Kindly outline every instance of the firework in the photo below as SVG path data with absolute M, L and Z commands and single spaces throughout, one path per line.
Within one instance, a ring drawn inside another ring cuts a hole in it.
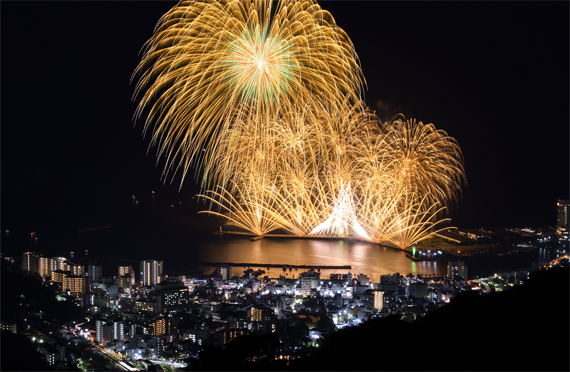
M 407 193 L 411 193 L 427 196 L 430 203 L 438 203 L 448 208 L 452 208 L 461 197 L 462 187 L 466 184 L 462 152 L 456 140 L 448 136 L 444 130 L 437 130 L 433 124 L 418 123 L 414 120 L 406 120 L 403 115 L 399 115 L 387 126 L 383 142 L 386 150 L 394 160 L 394 172 L 400 176 L 406 188 Z
M 154 125 L 151 145 L 158 144 L 158 157 L 166 156 L 165 174 L 175 168 L 182 168 L 184 178 L 191 165 L 202 166 L 209 163 L 222 134 L 245 112 L 269 118 L 279 117 L 283 109 L 291 105 L 303 105 L 309 102 L 322 102 L 339 103 L 348 98 L 354 102 L 359 100 L 364 80 L 352 43 L 346 33 L 336 25 L 332 16 L 313 1 L 268 1 L 237 0 L 233 1 L 184 1 L 169 11 L 160 19 L 153 36 L 147 43 L 143 57 L 133 76 L 140 74 L 135 96 L 144 90 L 135 115 L 140 118 L 145 108 L 149 109 L 144 131 Z M 241 110 L 244 104 L 251 107 L 247 110 Z
M 201 172 L 203 193 L 199 196 L 210 202 L 209 213 L 227 218 L 228 224 L 257 235 L 279 232 L 298 237 L 347 237 L 405 248 L 440 231 L 448 213 L 457 204 L 466 181 L 461 150 L 457 142 L 435 126 L 398 116 L 385 124 L 362 103 L 360 94 L 364 81 L 352 43 L 344 31 L 336 26 L 331 15 L 312 1 L 244 1 L 181 2 L 162 17 L 146 47 L 142 60 L 134 74 L 140 74 L 136 95 L 144 90 L 135 115 L 139 117 L 148 109 L 145 132 L 154 124 L 151 145 L 159 144 L 158 157 L 166 157 L 165 174 L 174 169 L 182 169 L 182 181 L 191 167 Z
M 460 180 L 464 177 L 459 148 L 439 155 L 439 173 L 424 171 L 421 178 L 410 172 L 410 162 L 402 162 L 403 158 L 411 153 L 428 154 L 437 160 L 436 152 L 453 147 L 455 141 L 432 127 L 400 117 L 388 123 L 383 123 L 371 112 L 362 108 L 361 104 L 345 102 L 336 110 L 326 105 L 306 105 L 302 108 L 289 110 L 280 117 L 265 121 L 260 116 L 246 115 L 230 129 L 215 153 L 217 168 L 213 173 L 218 183 L 218 192 L 209 191 L 204 196 L 226 213 L 214 212 L 227 217 L 230 224 L 260 235 L 280 230 L 296 236 L 314 236 L 353 237 L 363 240 L 405 248 L 432 235 L 447 219 L 435 219 L 446 214 L 445 203 L 452 203 L 457 193 L 431 195 L 432 190 L 437 190 L 442 177 Z M 427 128 L 438 135 L 413 136 L 406 133 L 425 133 Z M 448 190 L 456 190 L 460 185 L 449 185 Z M 409 167 L 402 170 L 402 163 Z

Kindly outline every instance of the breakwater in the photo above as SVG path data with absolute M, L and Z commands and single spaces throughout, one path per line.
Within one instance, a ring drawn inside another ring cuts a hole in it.
M 282 264 L 260 263 L 247 263 L 225 262 L 200 262 L 200 265 L 207 266 L 215 267 L 222 266 L 229 266 L 244 267 L 248 268 L 253 267 L 280 268 L 285 268 L 304 269 L 309 270 L 313 269 L 334 270 L 349 270 L 352 268 L 351 265 L 310 265 L 288 264 Z

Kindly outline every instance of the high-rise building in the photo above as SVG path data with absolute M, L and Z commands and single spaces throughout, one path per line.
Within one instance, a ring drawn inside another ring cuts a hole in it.
M 119 340 L 120 341 L 124 341 L 125 339 L 124 329 L 124 325 L 122 321 L 114 321 L 113 324 L 113 328 L 112 335 L 113 339 Z
M 384 291 L 379 290 L 375 290 L 374 293 L 374 309 L 379 310 L 377 311 L 382 311 L 384 302 L 383 298 L 384 292 Z
M 129 275 L 125 275 L 123 276 L 119 276 L 117 279 L 117 281 L 118 287 L 123 289 L 124 290 L 132 290 L 131 276 Z
M 87 268 L 87 275 L 91 280 L 92 283 L 96 282 L 100 282 L 102 278 L 102 266 L 98 265 L 88 265 Z
M 226 281 L 232 278 L 232 267 L 230 266 L 222 265 L 224 266 L 219 266 L 218 271 L 223 281 Z
M 467 267 L 463 261 L 450 261 L 448 264 L 447 269 L 447 273 L 448 277 L 453 278 L 459 277 L 464 279 L 465 280 L 469 279 L 468 278 L 467 274 L 468 272 Z
M 101 345 L 106 346 L 107 343 L 116 340 L 123 341 L 125 340 L 124 327 L 124 323 L 119 320 L 111 321 L 113 320 L 101 320 L 99 319 L 95 321 L 96 325 L 96 339 Z
M 160 283 L 163 272 L 163 261 L 151 260 L 145 260 L 140 262 L 140 281 L 143 286 L 154 286 L 159 283 Z
M 568 212 L 570 200 L 558 200 L 557 205 L 557 221 L 556 232 L 560 239 L 569 240 L 569 225 Z
M 49 258 L 40 256 L 39 259 L 39 273 L 42 277 L 46 276 L 50 276 L 53 271 L 53 258 Z
M 66 271 L 68 270 L 67 259 L 64 257 L 54 257 L 53 260 L 53 271 L 59 270 Z
M 126 265 L 124 266 L 119 266 L 118 269 L 118 275 L 119 277 L 126 276 L 130 276 L 131 286 L 134 287 L 136 286 L 135 277 L 135 272 L 132 266 L 130 265 Z
M 109 326 L 105 320 L 96 320 L 96 339 L 99 343 L 100 345 L 105 346 L 106 346 L 106 344 L 112 340 L 111 331 L 112 329 L 113 328 Z
M 63 281 L 62 287 L 63 291 L 68 291 L 74 296 L 81 298 L 86 291 L 86 279 L 84 276 L 72 275 L 64 276 Z
M 165 334 L 166 322 L 165 318 L 161 316 L 154 322 L 150 324 L 150 328 L 152 329 L 152 335 L 155 336 L 160 336 Z
M 164 311 L 174 311 L 189 304 L 189 289 L 181 282 L 168 279 L 155 286 L 155 291 L 150 294 L 157 301 L 157 312 L 161 313 Z
M 39 270 L 39 257 L 37 253 L 33 252 L 25 252 L 23 253 L 22 264 L 22 268 L 24 271 L 31 272 L 38 272 Z
M 64 271 L 69 271 L 75 275 L 85 275 L 85 269 L 83 265 L 79 263 L 75 263 L 70 261 L 63 257 L 53 257 L 53 271 L 59 270 Z
M 52 282 L 56 282 L 61 283 L 63 284 L 64 278 L 65 277 L 72 274 L 68 271 L 56 270 L 52 272 L 51 279 Z

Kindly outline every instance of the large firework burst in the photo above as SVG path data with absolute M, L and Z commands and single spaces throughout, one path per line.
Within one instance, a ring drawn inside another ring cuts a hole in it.
M 154 123 L 153 144 L 159 144 L 158 157 L 166 156 L 165 173 L 175 168 L 182 168 L 184 178 L 191 165 L 203 166 L 208 163 L 220 139 L 220 133 L 225 133 L 239 115 L 245 112 L 268 117 L 279 116 L 283 108 L 292 105 L 303 105 L 309 102 L 324 102 L 339 103 L 347 98 L 354 102 L 359 100 L 364 81 L 352 43 L 346 33 L 336 25 L 332 16 L 313 1 L 228 0 L 224 1 L 183 1 L 169 11 L 160 19 L 153 36 L 148 42 L 141 62 L 133 75 L 141 74 L 136 90 L 137 94 L 146 88 L 137 108 L 136 116 L 140 117 L 145 107 L 150 109 L 145 126 L 145 132 Z M 249 105 L 249 110 L 241 110 L 244 104 Z

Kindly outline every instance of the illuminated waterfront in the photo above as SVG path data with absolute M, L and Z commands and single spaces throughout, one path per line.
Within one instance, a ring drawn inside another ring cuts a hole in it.
M 405 252 L 368 243 L 345 240 L 275 239 L 264 239 L 256 241 L 251 241 L 246 237 L 236 237 L 224 236 L 207 243 L 207 249 L 200 249 L 200 255 L 201 261 L 250 262 L 309 265 L 349 265 L 353 268 L 349 271 L 354 274 L 364 273 L 374 282 L 378 282 L 381 275 L 393 274 L 397 272 L 401 274 L 443 275 L 446 271 L 446 264 L 434 262 L 414 262 L 406 257 Z M 300 270 L 285 270 L 274 268 L 263 268 L 269 277 L 277 277 L 282 274 L 289 278 L 298 277 Z M 336 270 L 321 270 L 321 278 L 326 279 Z M 244 268 L 234 267 L 234 275 L 242 275 Z M 349 270 L 337 270 L 336 273 L 346 274 Z

